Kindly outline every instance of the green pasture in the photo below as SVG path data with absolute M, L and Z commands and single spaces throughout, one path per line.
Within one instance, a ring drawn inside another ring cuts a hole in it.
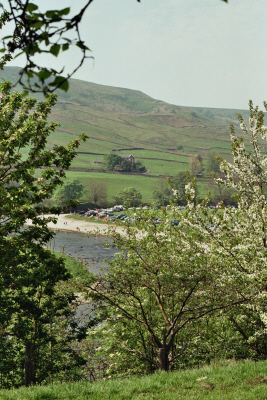
M 178 154 L 171 152 L 172 153 L 165 151 L 142 150 L 132 150 L 132 154 L 134 155 L 136 159 L 147 158 L 151 158 L 156 160 L 159 159 L 171 160 L 179 162 L 188 162 L 189 158 L 188 159 L 188 155 Z M 179 153 L 181 152 L 180 150 Z
M 147 174 L 164 175 L 175 175 L 179 172 L 189 170 L 190 168 L 189 164 L 187 164 L 176 162 L 171 162 L 160 160 L 150 160 L 144 159 L 146 160 L 142 160 L 144 165 L 145 165 L 148 170 Z
M 72 179 L 79 179 L 84 186 L 88 188 L 90 184 L 90 181 L 97 181 L 104 182 L 107 186 L 108 196 L 108 200 L 112 201 L 113 196 L 117 194 L 119 190 L 124 189 L 128 187 L 133 187 L 137 189 L 141 192 L 142 196 L 143 202 L 151 202 L 151 197 L 152 191 L 156 188 L 157 184 L 157 178 L 146 177 L 139 175 L 110 174 L 109 173 L 91 172 L 67 171 L 67 178 Z M 85 198 L 81 200 L 87 200 Z
M 158 185 L 158 177 L 148 177 L 141 175 L 112 174 L 111 173 L 91 172 L 67 171 L 67 178 L 72 179 L 76 179 L 80 180 L 85 187 L 85 189 L 89 189 L 90 181 L 96 181 L 103 182 L 107 185 L 107 189 L 108 201 L 112 203 L 114 202 L 113 197 L 117 194 L 119 190 L 124 189 L 128 187 L 133 187 L 140 191 L 142 195 L 142 199 L 143 203 L 150 203 L 152 200 L 152 194 L 153 190 L 157 189 Z M 206 196 L 207 190 L 208 179 L 199 179 L 197 182 L 199 193 L 202 198 Z M 168 167 L 171 164 L 171 167 L 175 168 L 170 175 L 174 175 L 181 171 L 185 171 L 184 164 L 180 164 L 176 163 L 168 163 Z M 86 192 L 81 200 L 83 201 L 87 201 Z M 181 169 L 177 169 L 181 166 Z
M 131 150 L 127 152 L 134 155 L 136 160 L 141 160 L 149 171 L 148 173 L 154 175 L 175 175 L 176 173 L 190 169 L 189 161 L 189 157 L 181 155 L 152 151 L 144 150 L 134 151 L 136 150 Z M 72 166 L 74 167 L 94 169 L 105 169 L 105 164 L 96 164 L 92 161 L 97 158 L 104 160 L 104 155 L 82 154 L 79 153 L 73 161 Z M 117 155 L 123 154 L 122 152 L 118 152 Z

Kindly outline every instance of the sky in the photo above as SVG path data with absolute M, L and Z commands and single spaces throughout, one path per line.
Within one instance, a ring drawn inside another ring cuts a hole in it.
M 88 59 L 73 77 L 79 79 L 100 84 L 138 90 L 156 99 L 183 106 L 242 109 L 248 109 L 249 98 L 261 107 L 264 100 L 267 100 L 267 78 L 266 74 L 267 56 L 267 0 L 229 0 L 228 5 L 220 0 L 141 0 L 141 4 L 135 0 L 94 0 L 86 12 L 81 28 L 82 36 L 90 50 L 94 60 Z M 73 13 L 85 4 L 86 0 L 36 0 L 41 10 L 70 7 Z M 46 57 L 45 62 L 58 67 L 66 64 L 66 73 L 76 66 L 78 54 L 74 51 L 64 52 L 57 58 Z M 23 59 L 18 58 L 8 65 L 23 65 Z

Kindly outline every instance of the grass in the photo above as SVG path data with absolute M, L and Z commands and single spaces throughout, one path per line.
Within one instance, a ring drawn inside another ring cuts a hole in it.
M 91 383 L 87 382 L 67 383 L 44 386 L 7 390 L 0 390 L 0 400 L 114 400 L 135 400 L 139 399 L 146 400 L 224 400 L 267 400 L 267 361 L 256 362 L 249 361 L 237 363 L 233 361 L 231 362 L 222 362 L 217 365 L 210 366 L 199 369 L 176 371 L 171 373 L 161 372 L 146 376 L 140 377 L 134 377 L 127 379 L 102 381 Z
M 150 202 L 152 192 L 157 184 L 157 179 L 138 175 L 114 174 L 105 173 L 97 172 L 93 172 L 67 171 L 67 178 L 74 179 L 79 179 L 85 187 L 89 187 L 91 181 L 97 181 L 104 182 L 107 186 L 108 196 L 109 202 L 117 194 L 119 190 L 124 189 L 128 187 L 133 187 L 137 189 L 141 192 L 143 198 L 142 201 L 145 202 Z
M 58 258 L 63 257 L 65 262 L 65 265 L 67 269 L 71 274 L 74 277 L 87 278 L 90 276 L 90 272 L 89 274 L 88 270 L 84 264 L 76 260 L 71 257 L 58 252 L 54 252 L 54 253 Z
M 219 148 L 230 154 L 230 148 L 229 121 L 238 124 L 236 115 L 240 111 L 246 120 L 249 112 L 237 110 L 208 109 L 176 106 L 156 100 L 138 91 L 99 85 L 74 79 L 70 79 L 70 90 L 66 93 L 60 92 L 57 104 L 52 110 L 50 120 L 59 122 L 62 126 L 51 135 L 49 144 L 52 148 L 53 143 L 66 145 L 70 140 L 83 132 L 91 138 L 80 147 L 80 151 L 108 154 L 110 151 L 122 149 L 126 153 L 135 151 L 131 149 L 139 148 L 152 151 L 156 150 L 164 155 L 172 148 L 175 154 L 176 145 L 183 145 L 190 154 L 200 153 L 205 156 L 210 149 Z M 2 77 L 14 81 L 20 68 L 8 67 L 2 73 Z M 36 98 L 41 99 L 41 95 L 37 94 Z M 197 117 L 191 114 L 195 112 Z M 208 113 L 212 118 L 207 117 Z

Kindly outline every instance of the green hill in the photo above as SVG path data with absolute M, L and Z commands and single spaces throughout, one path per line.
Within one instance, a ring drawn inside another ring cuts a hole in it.
M 147 376 L 124 379 L 116 379 L 108 381 L 67 383 L 8 390 L 0 390 L 0 400 L 7 400 L 90 400 L 130 400 L 134 399 L 155 400 L 227 400 L 231 399 L 238 400 L 266 400 L 267 394 L 266 361 L 257 362 L 249 361 L 238 363 L 232 361 L 221 363 L 221 366 L 211 366 L 198 369 L 170 372 L 172 373 L 160 372 Z
M 49 145 L 58 144 L 66 144 L 76 136 L 82 133 L 87 134 L 90 139 L 79 148 L 79 153 L 72 165 L 72 169 L 69 173 L 84 182 L 89 180 L 96 179 L 94 173 L 100 174 L 103 170 L 103 164 L 96 164 L 93 159 L 103 159 L 105 155 L 113 151 L 119 154 L 130 153 L 138 159 L 142 160 L 147 169 L 147 175 L 152 175 L 149 182 L 144 175 L 139 177 L 139 188 L 142 192 L 144 201 L 150 201 L 149 197 L 153 188 L 155 177 L 161 175 L 170 176 L 189 169 L 190 157 L 200 153 L 205 160 L 209 152 L 214 151 L 229 160 L 231 159 L 230 150 L 229 124 L 234 123 L 238 129 L 237 113 L 240 112 L 248 120 L 248 112 L 238 110 L 185 107 L 173 105 L 154 99 L 138 91 L 101 85 L 74 79 L 70 79 L 70 90 L 66 93 L 59 91 L 58 101 L 51 114 L 51 120 L 60 122 L 61 126 L 50 138 Z M 1 78 L 16 82 L 20 67 L 7 67 L 1 73 Z M 101 174 L 101 180 L 107 182 L 110 193 L 117 192 L 121 187 L 119 177 L 114 187 L 114 179 L 111 187 L 109 182 L 110 174 Z M 136 177 L 127 174 L 127 186 L 136 186 Z M 36 98 L 41 99 L 41 95 L 37 94 Z

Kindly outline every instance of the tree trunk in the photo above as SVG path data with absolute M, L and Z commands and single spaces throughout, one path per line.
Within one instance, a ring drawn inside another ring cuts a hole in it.
M 30 385 L 31 383 L 31 354 L 32 342 L 30 341 L 26 341 L 25 358 L 25 385 L 26 387 Z
M 159 366 L 160 370 L 169 371 L 169 357 L 168 359 L 169 354 L 169 350 L 168 350 L 165 348 L 159 348 Z

